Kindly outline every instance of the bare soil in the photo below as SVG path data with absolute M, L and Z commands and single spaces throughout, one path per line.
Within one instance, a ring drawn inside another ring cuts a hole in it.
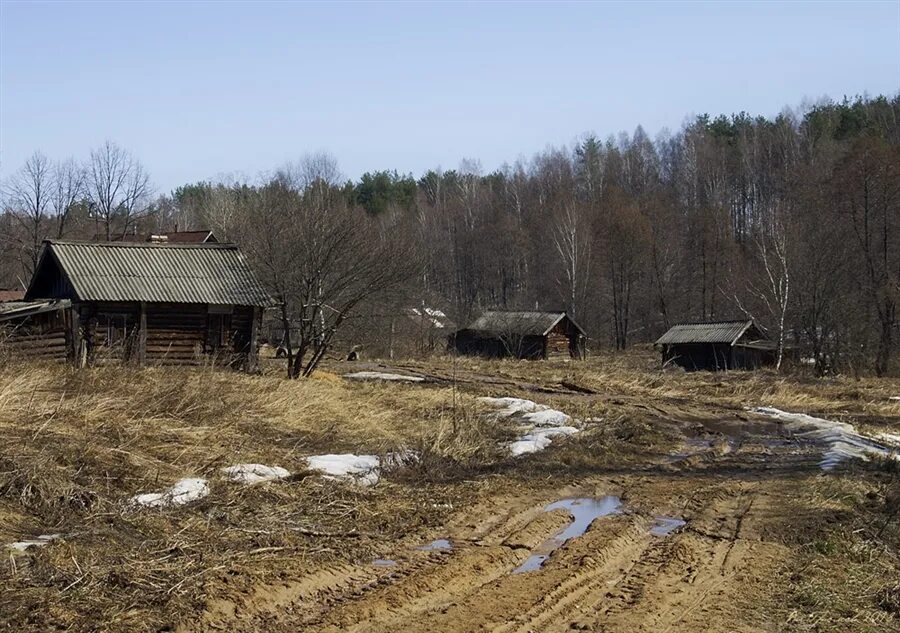
M 423 463 L 389 471 L 381 484 L 367 491 L 311 477 L 262 487 L 301 487 L 309 510 L 302 542 L 280 537 L 276 526 L 258 542 L 256 559 L 220 560 L 212 554 L 174 594 L 191 587 L 176 608 L 162 600 L 156 608 L 165 616 L 144 627 L 133 619 L 97 620 L 103 630 L 173 630 L 182 633 L 222 631 L 497 632 L 565 631 L 652 632 L 900 631 L 900 474 L 893 464 L 850 462 L 830 474 L 819 470 L 820 446 L 791 439 L 777 422 L 746 412 L 746 405 L 775 404 L 898 432 L 900 408 L 884 397 L 895 385 L 884 382 L 809 384 L 773 376 L 671 376 L 647 370 L 614 381 L 603 369 L 514 363 L 463 365 L 431 361 L 420 363 L 334 365 L 331 372 L 375 369 L 426 376 L 426 384 L 350 385 L 371 400 L 384 390 L 398 400 L 433 398 L 436 389 L 445 397 L 522 396 L 553 406 L 585 421 L 583 433 L 556 441 L 547 451 L 514 459 L 429 456 Z M 514 574 L 514 570 L 572 520 L 566 511 L 544 511 L 547 505 L 563 498 L 620 496 L 622 512 L 596 519 L 584 534 L 555 549 L 541 569 Z M 650 533 L 657 517 L 677 517 L 686 523 L 665 537 Z M 209 515 L 214 499 L 172 513 Z M 449 539 L 452 549 L 421 550 L 433 539 Z M 92 630 L 85 620 L 68 621 L 71 630 Z M 243 501 L 228 499 L 236 509 Z

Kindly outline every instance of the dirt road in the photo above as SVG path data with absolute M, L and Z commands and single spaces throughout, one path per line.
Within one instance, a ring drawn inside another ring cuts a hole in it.
M 685 449 L 640 471 L 591 477 L 563 486 L 546 485 L 491 497 L 459 514 L 438 532 L 398 542 L 388 560 L 336 566 L 291 581 L 258 587 L 250 594 L 212 602 L 202 621 L 185 630 L 398 631 L 447 632 L 486 631 L 526 633 L 533 631 L 783 631 L 782 615 L 771 603 L 786 579 L 779 575 L 791 556 L 789 532 L 818 517 L 822 507 L 805 506 L 802 491 L 817 475 L 815 450 L 778 437 L 774 423 L 736 421 L 700 429 L 700 435 L 685 438 Z M 620 511 L 591 521 L 587 531 L 552 551 L 543 566 L 520 574 L 515 571 L 533 552 L 547 551 L 547 541 L 573 520 L 566 510 L 545 511 L 546 505 L 562 499 L 598 498 L 613 494 L 621 499 Z M 665 536 L 651 532 L 659 517 L 679 518 L 686 523 Z M 431 538 L 448 540 L 453 549 L 419 550 Z

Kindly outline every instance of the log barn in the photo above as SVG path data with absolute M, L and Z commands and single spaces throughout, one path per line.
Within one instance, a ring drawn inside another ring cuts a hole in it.
M 17 309 L 0 312 L 0 326 L 6 323 L 6 346 L 69 360 L 77 365 L 131 363 L 135 364 L 182 365 L 216 364 L 251 370 L 257 369 L 258 333 L 263 309 L 273 303 L 234 244 L 182 244 L 115 242 L 95 243 L 60 241 L 46 241 L 24 300 Z
M 515 358 L 532 360 L 554 358 L 583 359 L 585 352 L 586 336 L 582 328 L 564 312 L 516 311 L 487 311 L 468 326 L 455 332 L 450 338 L 450 348 L 463 355 L 474 355 L 492 358 Z
M 674 364 L 688 370 L 708 370 L 713 371 L 735 369 L 755 369 L 775 363 L 775 346 L 752 320 L 741 320 L 697 322 L 677 324 L 670 329 L 654 343 L 661 351 L 663 364 Z

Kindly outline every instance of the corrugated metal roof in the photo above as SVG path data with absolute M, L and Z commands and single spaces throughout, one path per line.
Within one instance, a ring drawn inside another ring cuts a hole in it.
M 676 324 L 655 342 L 664 345 L 694 343 L 722 343 L 733 344 L 738 341 L 741 337 L 753 324 L 753 320 L 739 320 L 737 321 L 728 321 Z
M 95 243 L 51 241 L 45 243 L 45 248 L 34 279 L 38 279 L 49 258 L 55 258 L 74 289 L 77 299 L 82 301 L 199 303 L 228 305 L 269 306 L 273 301 L 254 275 L 237 246 L 228 244 L 186 244 L 173 245 L 138 243 Z M 36 298 L 34 284 L 33 279 L 26 298 Z
M 546 335 L 562 318 L 566 317 L 566 312 L 514 311 L 486 311 L 465 329 L 473 331 L 485 332 L 497 334 L 512 333 L 523 335 Z M 576 328 L 583 334 L 580 327 L 572 321 Z

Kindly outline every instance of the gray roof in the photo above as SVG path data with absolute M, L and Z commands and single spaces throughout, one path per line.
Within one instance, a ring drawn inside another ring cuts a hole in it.
M 229 244 L 161 244 L 120 242 L 102 243 L 47 241 L 25 299 L 54 298 L 69 298 L 83 301 L 196 303 L 230 305 L 267 306 L 272 304 L 272 299 L 258 281 L 237 246 Z M 75 296 L 61 297 L 48 290 L 53 287 L 45 276 L 59 274 L 54 269 L 62 271 Z
M 486 311 L 465 329 L 472 331 L 485 332 L 497 334 L 512 333 L 523 335 L 547 335 L 562 319 L 567 317 L 566 312 L 512 311 Z M 570 317 L 569 320 L 583 336 L 583 330 Z
M 724 321 L 680 324 L 672 327 L 661 337 L 656 341 L 657 345 L 663 345 L 698 343 L 726 343 L 733 346 L 752 326 L 755 334 L 759 334 L 752 320 L 736 320 L 734 321 Z

